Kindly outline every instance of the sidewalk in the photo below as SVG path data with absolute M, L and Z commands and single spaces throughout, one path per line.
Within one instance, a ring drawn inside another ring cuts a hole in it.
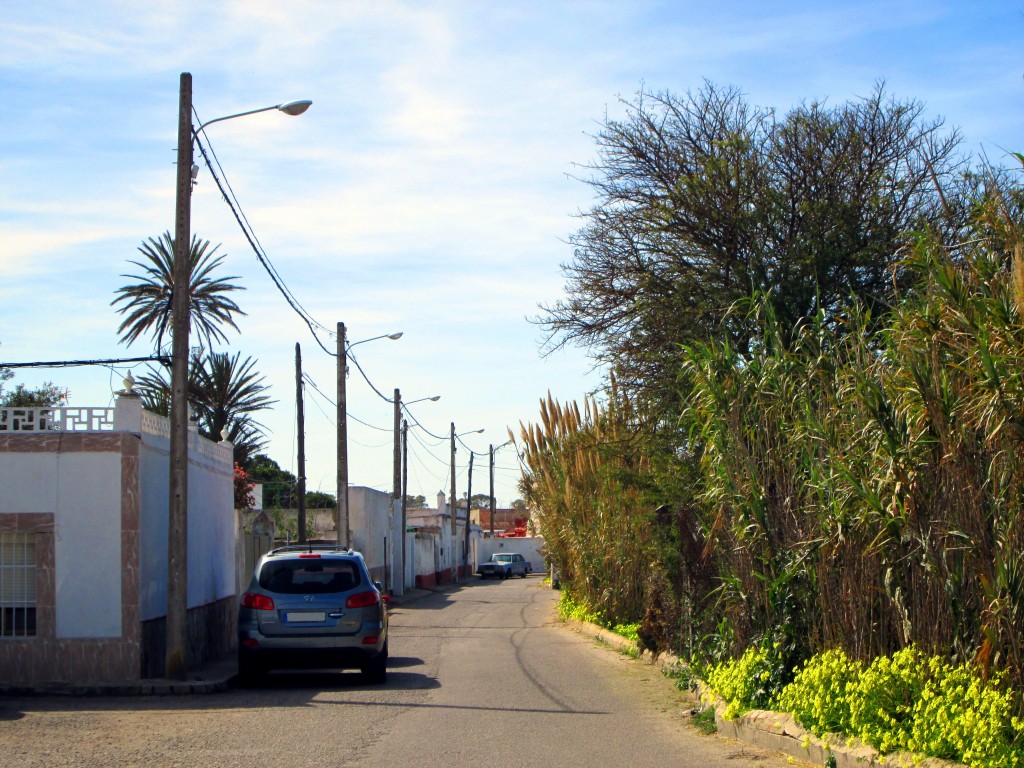
M 24 696 L 61 695 L 82 697 L 103 696 L 139 696 L 154 695 L 158 696 L 208 694 L 227 691 L 237 674 L 237 656 L 233 652 L 206 662 L 188 671 L 184 680 L 174 680 L 166 678 L 150 678 L 134 681 L 101 681 L 86 684 L 76 683 L 53 683 L 0 686 L 0 696 Z
M 0 685 L 0 696 L 50 695 L 85 696 L 160 696 L 210 694 L 228 691 L 238 674 L 237 655 L 233 652 L 206 662 L 188 670 L 185 680 L 174 680 L 166 678 L 149 678 L 136 681 L 102 681 L 86 684 L 57 683 L 14 685 Z M 436 593 L 446 591 L 443 587 L 433 589 L 410 588 L 402 597 L 392 597 L 391 604 L 396 607 L 415 602 Z

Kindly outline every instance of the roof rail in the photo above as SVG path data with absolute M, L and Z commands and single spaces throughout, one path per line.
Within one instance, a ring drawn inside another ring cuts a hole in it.
M 274 548 L 267 553 L 270 555 L 292 552 L 302 552 L 325 551 L 340 552 L 348 554 L 356 554 L 350 547 L 334 544 L 308 543 L 306 544 L 298 544 L 286 545 Z

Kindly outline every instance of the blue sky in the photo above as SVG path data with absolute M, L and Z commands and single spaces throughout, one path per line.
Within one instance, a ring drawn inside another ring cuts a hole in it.
M 811 2 L 360 1 L 42 2 L 0 1 L 0 362 L 142 356 L 148 345 L 119 346 L 111 301 L 143 239 L 174 228 L 174 170 L 179 74 L 192 72 L 195 109 L 204 120 L 295 99 L 313 99 L 309 112 L 295 119 L 272 112 L 219 123 L 206 132 L 246 216 L 281 277 L 308 312 L 328 329 L 343 321 L 353 342 L 400 330 L 402 340 L 370 342 L 353 350 L 374 386 L 388 396 L 398 386 L 406 402 L 439 394 L 442 400 L 410 406 L 416 418 L 435 436 L 486 428 L 462 439 L 476 452 L 506 441 L 508 428 L 538 418 L 540 398 L 578 399 L 601 383 L 582 349 L 540 357 L 541 331 L 528 320 L 562 293 L 560 265 L 573 257 L 566 241 L 592 197 L 578 166 L 595 158 L 593 135 L 641 87 L 680 94 L 710 82 L 740 87 L 751 103 L 784 111 L 804 100 L 840 102 L 868 94 L 881 78 L 895 97 L 923 100 L 928 117 L 941 117 L 964 133 L 964 149 L 1000 162 L 1008 151 L 1024 151 L 1024 2 L 907 1 Z M 263 271 L 204 168 L 192 201 L 192 230 L 226 252 L 226 268 L 247 290 L 237 298 L 246 313 L 227 349 L 255 357 L 278 403 L 264 421 L 273 459 L 295 471 L 294 345 L 302 344 L 304 369 L 323 392 L 333 398 L 336 361 L 322 351 Z M 392 407 L 377 396 L 353 367 L 347 394 L 349 423 L 351 483 L 390 489 Z M 306 393 L 307 487 L 335 492 L 334 405 L 310 390 Z M 15 381 L 66 386 L 75 406 L 109 405 L 123 368 L 20 370 Z M 413 429 L 409 467 L 409 491 L 429 497 L 448 487 L 448 443 Z M 504 504 L 517 497 L 515 453 L 508 447 L 498 454 L 496 496 Z M 486 458 L 477 457 L 473 491 L 486 491 Z M 459 447 L 458 494 L 466 489 L 468 451 Z

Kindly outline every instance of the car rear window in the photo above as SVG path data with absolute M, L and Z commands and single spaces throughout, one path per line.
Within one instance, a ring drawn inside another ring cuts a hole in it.
M 284 594 L 318 594 L 348 591 L 358 585 L 360 578 L 355 564 L 349 561 L 320 559 L 315 561 L 305 560 L 288 560 L 266 563 L 260 572 L 259 581 L 260 587 L 269 591 Z

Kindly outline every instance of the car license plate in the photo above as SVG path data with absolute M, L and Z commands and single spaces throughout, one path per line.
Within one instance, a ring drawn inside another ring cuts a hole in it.
M 325 619 L 325 612 L 290 612 L 286 614 L 286 621 L 290 623 L 299 622 L 323 622 Z

